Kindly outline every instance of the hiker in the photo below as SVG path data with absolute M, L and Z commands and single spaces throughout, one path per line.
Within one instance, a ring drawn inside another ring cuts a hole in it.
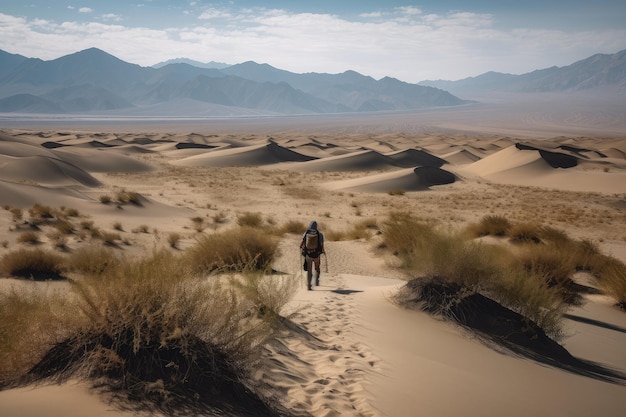
M 324 234 L 318 231 L 318 226 L 316 221 L 311 221 L 310 225 L 303 235 L 300 247 L 302 251 L 302 255 L 305 257 L 304 268 L 307 272 L 307 285 L 308 291 L 312 289 L 313 267 L 314 265 L 316 270 L 315 285 L 319 286 L 321 270 L 320 263 L 321 254 L 325 254 L 324 247 Z

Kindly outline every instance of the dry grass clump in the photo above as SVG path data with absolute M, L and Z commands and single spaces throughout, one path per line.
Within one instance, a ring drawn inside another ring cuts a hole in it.
M 512 226 L 509 231 L 508 235 L 513 243 L 541 243 L 542 229 L 540 225 L 535 223 L 527 223 L 519 223 Z
M 142 224 L 131 230 L 132 233 L 149 233 L 149 226 L 144 224 Z
M 30 249 L 21 248 L 7 253 L 0 258 L 0 272 L 5 276 L 10 276 L 34 279 L 35 280 L 55 280 L 64 278 L 62 275 L 65 269 L 64 264 L 64 258 L 58 254 L 38 248 Z
M 237 216 L 237 225 L 244 227 L 251 227 L 256 228 L 261 227 L 263 223 L 263 219 L 261 213 L 244 212 Z
M 605 291 L 616 299 L 618 306 L 624 310 L 626 310 L 626 264 L 614 259 L 611 261 L 606 263 L 603 269 L 600 281 L 600 285 Z
M 565 251 L 560 247 L 553 245 L 525 245 L 517 252 L 516 261 L 520 263 L 523 269 L 533 276 L 538 277 L 544 281 L 548 287 L 553 288 L 560 292 L 563 300 L 571 304 L 580 304 L 581 298 L 575 288 L 574 283 L 571 277 L 576 270 L 576 263 L 572 251 Z
M 171 248 L 176 249 L 178 248 L 178 245 L 181 239 L 181 235 L 179 233 L 173 232 L 169 234 L 167 238 L 168 243 Z
M 58 309 L 63 305 L 63 299 L 57 294 L 44 293 L 33 288 L 29 290 L 24 288 L 0 292 L 0 388 L 15 380 L 28 371 L 43 353 L 43 349 L 54 341 L 56 332 L 61 331 L 61 325 L 58 320 L 59 313 Z
M 420 220 L 408 212 L 391 212 L 387 219 L 382 225 L 382 247 L 389 250 L 401 260 L 403 269 L 414 270 L 416 266 L 416 261 L 419 259 L 417 255 L 424 252 L 429 245 L 429 243 L 435 236 L 434 228 L 429 224 Z
M 115 254 L 113 250 L 96 243 L 83 245 L 76 249 L 67 257 L 66 264 L 68 270 L 75 273 L 92 276 L 100 276 L 108 270 L 112 268 L 116 268 L 121 261 L 119 257 Z
M 122 240 L 120 233 L 107 231 L 102 231 L 98 237 L 105 244 L 111 246 L 117 246 L 118 242 Z
M 22 243 L 34 245 L 41 243 L 39 233 L 38 233 L 34 231 L 26 231 L 24 232 L 23 232 L 18 236 L 16 240 L 18 243 Z
M 477 237 L 490 235 L 493 236 L 506 236 L 511 228 L 511 222 L 506 217 L 498 215 L 486 215 L 478 222 L 467 227 L 470 234 Z
M 67 220 L 58 220 L 54 226 L 58 231 L 66 235 L 69 235 L 75 232 L 75 227 L 73 223 Z
M 101 195 L 99 198 L 100 202 L 103 204 L 107 205 L 111 203 L 112 201 L 112 197 L 109 195 Z
M 307 225 L 301 221 L 294 220 L 290 220 L 285 223 L 279 228 L 279 234 L 281 235 L 287 233 L 298 234 L 302 234 L 307 229 Z
M 401 293 L 398 298 L 402 302 L 413 299 L 425 300 L 428 310 L 441 314 L 471 314 L 471 311 L 455 310 L 467 297 L 478 294 L 490 297 L 539 326 L 554 337 L 559 337 L 561 333 L 560 320 L 565 307 L 555 291 L 549 288 L 545 281 L 531 271 L 527 271 L 514 262 L 514 254 L 503 247 L 465 240 L 461 233 L 444 233 L 406 213 L 393 213 L 383 226 L 383 244 L 399 257 L 402 267 L 414 274 L 426 278 L 416 278 L 414 283 Z
M 200 216 L 198 216 L 191 218 L 191 219 L 193 226 L 193 228 L 199 233 L 201 233 L 206 227 L 204 218 Z
M 10 207 L 12 208 L 8 208 L 12 215 L 12 221 L 16 223 L 19 222 L 21 222 L 23 219 L 23 210 L 20 208 Z
M 198 272 L 259 270 L 263 271 L 269 269 L 274 258 L 277 254 L 278 248 L 278 239 L 274 236 L 259 229 L 248 227 L 241 227 L 214 234 L 201 236 L 196 244 L 187 250 L 187 261 Z
M 55 210 L 49 206 L 36 203 L 28 210 L 30 218 L 30 223 L 34 225 L 38 225 L 55 218 Z
M 31 369 L 27 379 L 53 378 L 61 380 L 73 376 L 84 376 L 97 379 L 99 384 L 128 392 L 131 398 L 155 402 L 168 410 L 181 405 L 200 405 L 219 410 L 229 409 L 235 413 L 239 407 L 252 407 L 264 415 L 269 413 L 267 404 L 253 393 L 248 376 L 249 359 L 256 346 L 268 336 L 267 327 L 250 314 L 251 305 L 246 298 L 237 296 L 231 286 L 223 286 L 220 280 L 201 281 L 195 278 L 177 256 L 167 251 L 160 251 L 142 260 L 121 262 L 95 279 L 88 276 L 72 283 L 77 305 L 72 309 L 78 313 L 63 322 L 65 330 L 57 336 L 58 340 Z
M 325 232 L 325 238 L 329 241 L 342 241 L 349 240 L 368 239 L 372 237 L 372 235 L 378 231 L 378 225 L 376 219 L 364 219 L 354 224 L 347 230 L 338 231 L 332 230 Z
M 293 297 L 298 290 L 300 285 L 298 281 L 287 275 L 265 275 L 259 272 L 247 271 L 232 281 L 235 286 L 242 295 L 252 303 L 256 312 L 258 317 L 271 324 L 277 324 L 281 317 L 280 313 L 283 308 Z
M 52 245 L 58 249 L 63 250 L 67 250 L 67 246 L 68 240 L 67 236 L 59 230 L 52 230 L 46 234 L 47 237 Z
M 116 192 L 116 199 L 118 203 L 122 205 L 127 204 L 131 204 L 139 206 L 142 206 L 142 197 L 138 192 L 130 191 L 124 189 Z

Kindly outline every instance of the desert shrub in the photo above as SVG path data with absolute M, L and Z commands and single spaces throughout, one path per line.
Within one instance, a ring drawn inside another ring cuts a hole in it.
M 109 269 L 117 267 L 120 262 L 120 260 L 110 248 L 104 247 L 101 244 L 94 243 L 86 245 L 80 246 L 69 255 L 66 262 L 67 269 L 72 272 L 93 276 L 99 276 L 103 274 Z
M 410 270 L 414 269 L 420 258 L 420 254 L 428 247 L 435 236 L 435 231 L 433 226 L 416 218 L 412 214 L 405 212 L 392 212 L 382 225 L 382 246 L 389 250 L 401 260 L 403 268 Z
M 149 233 L 149 226 L 144 224 L 138 226 L 137 227 L 132 229 L 132 233 Z
M 534 275 L 543 277 L 549 286 L 567 287 L 572 283 L 571 276 L 576 271 L 576 263 L 572 253 L 573 252 L 560 250 L 558 247 L 551 245 L 525 245 L 518 253 L 516 257 L 526 271 Z
M 401 189 L 394 189 L 389 191 L 388 191 L 387 195 L 388 194 L 392 196 L 403 195 L 405 195 L 405 190 Z
M 101 195 L 99 198 L 100 202 L 103 204 L 107 204 L 107 205 L 111 203 L 112 201 L 112 197 L 109 195 Z
M 555 337 L 559 337 L 561 319 L 564 308 L 557 291 L 549 288 L 542 274 L 539 280 L 538 268 L 524 269 L 520 261 L 516 260 L 515 255 L 506 248 L 498 245 L 489 245 L 464 239 L 462 233 L 443 233 L 405 213 L 393 213 L 383 226 L 383 241 L 401 260 L 401 267 L 424 278 L 415 279 L 412 285 L 398 293 L 398 300 L 403 303 L 410 299 L 426 300 L 429 305 L 428 309 L 438 314 L 461 313 L 455 307 L 474 294 L 481 294 L 491 297 L 510 309 L 533 321 Z M 471 310 L 463 313 L 471 314 Z
M 267 275 L 257 272 L 245 272 L 233 280 L 235 286 L 253 305 L 258 317 L 275 324 L 279 321 L 281 317 L 280 313 L 283 308 L 293 297 L 299 288 L 300 283 L 291 276 L 285 275 Z
M 88 220 L 82 220 L 81 222 L 80 220 L 79 226 L 81 230 L 92 230 L 94 227 L 94 221 Z
M 118 241 L 121 241 L 122 239 L 120 234 L 116 232 L 102 231 L 98 239 L 101 239 L 104 244 L 111 246 L 116 246 Z
M 114 222 L 112 226 L 114 230 L 116 230 L 121 232 L 125 231 L 123 229 L 123 225 L 118 221 L 119 222 Z
M 373 231 L 379 229 L 375 219 L 365 219 L 351 225 L 351 227 L 346 230 L 341 231 L 329 230 L 325 232 L 325 238 L 329 241 L 339 241 L 350 240 L 367 239 L 371 238 Z
M 57 294 L 44 293 L 33 288 L 29 289 L 23 288 L 18 289 L 14 287 L 10 290 L 0 292 L 0 388 L 16 380 L 30 369 L 44 352 L 46 347 L 55 341 L 55 335 L 60 329 L 57 307 L 62 306 L 62 298 Z
M 227 218 L 227 216 L 225 212 L 223 211 L 221 211 L 212 216 L 212 219 L 214 224 L 221 224 L 226 222 Z
M 40 238 L 39 233 L 38 233 L 34 231 L 25 231 L 27 232 L 22 232 L 16 239 L 18 243 L 36 244 L 40 243 Z
M 269 268 L 278 250 L 278 238 L 259 229 L 248 227 L 240 227 L 215 234 L 202 236 L 195 245 L 187 250 L 188 262 L 197 272 L 208 272 L 220 270 L 226 271 L 265 270 Z
M 601 251 L 597 243 L 588 239 L 580 239 L 582 240 L 572 242 L 566 249 L 570 251 L 576 262 L 576 268 L 580 270 L 585 270 L 590 272 L 597 277 L 599 278 L 605 265 L 609 260 L 607 256 L 601 253 Z
M 67 249 L 67 237 L 65 234 L 58 230 L 53 230 L 49 232 L 46 235 L 52 244 L 54 246 L 59 249 Z
M 558 289 L 549 287 L 542 276 L 536 276 L 521 270 L 513 268 L 504 270 L 489 289 L 488 294 L 492 296 L 495 300 L 517 312 L 535 323 L 545 331 L 545 333 L 557 340 L 563 338 L 562 318 L 568 307 L 564 301 L 561 293 Z
M 571 244 L 572 240 L 569 236 L 565 231 L 548 226 L 540 226 L 539 236 L 541 241 L 545 243 L 556 245 L 562 247 Z
M 64 258 L 58 254 L 38 248 L 30 249 L 21 248 L 5 254 L 0 260 L 0 272 L 6 276 L 11 276 L 27 278 L 31 278 L 37 280 L 62 279 L 64 270 Z
M 15 222 L 21 222 L 23 219 L 23 211 L 21 208 L 17 208 L 13 207 L 14 208 L 10 208 L 10 212 L 12 215 L 12 221 Z
M 469 233 L 474 236 L 485 236 L 489 235 L 494 236 L 506 236 L 511 228 L 511 222 L 506 217 L 498 215 L 486 215 L 479 222 L 471 225 L 468 228 Z
M 297 234 L 301 234 L 305 231 L 307 226 L 303 222 L 295 220 L 289 220 L 280 227 L 280 234 L 288 233 Z
M 244 227 L 252 227 L 257 228 L 262 226 L 263 222 L 262 218 L 261 213 L 244 212 L 237 216 L 237 225 Z
M 613 259 L 606 263 L 603 268 L 600 280 L 600 285 L 607 293 L 615 298 L 618 304 L 622 309 L 626 310 L 626 265 L 618 260 L 613 258 Z
M 179 233 L 173 232 L 169 234 L 167 238 L 168 243 L 170 246 L 171 247 L 175 249 L 177 248 L 181 238 L 181 236 Z
M 36 203 L 28 210 L 31 219 L 31 223 L 39 224 L 48 220 L 55 218 L 55 210 L 49 206 Z
M 8 248 L 9 244 L 9 241 L 7 240 L 3 240 L 1 241 L 0 242 L 0 246 L 2 246 L 4 248 Z
M 54 226 L 58 231 L 62 233 L 67 235 L 71 234 L 75 231 L 75 227 L 70 221 L 64 220 L 58 220 Z
M 165 407 L 181 404 L 203 404 L 220 409 L 226 405 L 234 414 L 241 402 L 252 402 L 262 414 L 267 413 L 267 406 L 252 391 L 248 381 L 248 357 L 268 334 L 268 327 L 250 315 L 251 305 L 245 298 L 238 297 L 231 287 L 222 285 L 222 280 L 196 280 L 178 257 L 167 251 L 162 251 L 140 260 L 122 262 L 97 279 L 87 278 L 72 282 L 79 314 L 66 323 L 63 339 L 53 345 L 30 371 L 30 376 L 35 379 L 46 378 L 65 379 L 73 375 L 83 375 L 98 379 L 99 383 L 128 392 L 131 397 L 153 401 Z
M 519 223 L 521 224 L 516 224 L 511 227 L 508 234 L 512 242 L 517 243 L 541 243 L 541 234 L 542 230 L 540 225 L 533 223 Z
M 193 228 L 199 233 L 203 231 L 206 227 L 204 218 L 200 216 L 198 216 L 191 218 L 191 219 L 193 226 Z
M 142 206 L 141 195 L 137 192 L 125 190 L 121 190 L 116 194 L 116 198 L 119 204 L 133 204 L 138 206 Z
M 64 210 L 65 215 L 68 217 L 78 217 L 80 216 L 80 212 L 77 209 L 73 208 L 68 208 Z

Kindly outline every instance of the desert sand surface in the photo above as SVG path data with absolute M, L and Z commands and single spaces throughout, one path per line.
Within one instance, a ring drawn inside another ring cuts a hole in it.
M 455 122 L 442 122 L 451 114 L 443 112 L 432 128 L 418 128 L 420 114 L 412 118 L 372 116 L 367 125 L 303 123 L 299 117 L 275 126 L 268 120 L 234 122 L 142 124 L 88 121 L 62 126 L 62 122 L 9 124 L 0 131 L 0 205 L 26 209 L 37 203 L 76 209 L 104 230 L 117 231 L 124 243 L 117 248 L 129 257 L 167 246 L 167 233 L 181 234 L 180 251 L 192 246 L 197 235 L 190 218 L 203 216 L 209 225 L 203 234 L 234 227 L 238 215 L 247 212 L 260 213 L 267 223 L 318 220 L 322 232 L 346 230 L 365 219 L 383 220 L 390 211 L 407 211 L 451 229 L 460 229 L 488 214 L 502 215 L 516 222 L 537 221 L 564 230 L 573 237 L 594 240 L 604 252 L 626 262 L 626 129 L 617 122 L 589 124 L 585 119 L 568 124 L 531 121 L 535 114 L 515 123 L 479 127 L 470 107 L 455 110 Z M 389 300 L 409 277 L 395 266 L 393 257 L 375 252 L 376 238 L 326 242 L 327 255 L 320 286 L 306 291 L 296 234 L 286 234 L 280 242 L 281 256 L 272 267 L 303 283 L 284 313 L 293 313 L 294 328 L 285 329 L 262 350 L 262 367 L 255 377 L 274 389 L 281 402 L 293 415 L 340 416 L 622 416 L 626 406 L 626 315 L 607 294 L 585 294 L 583 305 L 571 307 L 565 320 L 566 336 L 561 344 L 574 356 L 607 372 L 596 374 L 544 363 L 487 345 L 462 328 L 419 311 L 403 309 Z M 132 416 L 92 390 L 87 381 L 71 381 L 65 383 L 0 390 L 0 416 Z M 0 256 L 22 246 L 9 211 L 0 210 Z M 63 290 L 63 283 L 34 283 L 3 276 L 0 288 L 39 285 L 46 291 Z M 140 204 L 104 204 L 101 198 L 127 190 L 140 194 Z M 66 243 L 69 252 L 83 244 L 75 235 Z M 53 246 L 45 236 L 39 246 Z

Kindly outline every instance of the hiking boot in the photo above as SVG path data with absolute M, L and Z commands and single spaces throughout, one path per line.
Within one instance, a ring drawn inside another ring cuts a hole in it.
M 310 285 L 307 287 L 309 292 L 310 290 L 311 292 L 312 288 Z
M 316 287 L 317 286 L 321 285 L 319 284 L 320 282 L 319 278 L 320 277 L 316 278 L 315 283 Z

